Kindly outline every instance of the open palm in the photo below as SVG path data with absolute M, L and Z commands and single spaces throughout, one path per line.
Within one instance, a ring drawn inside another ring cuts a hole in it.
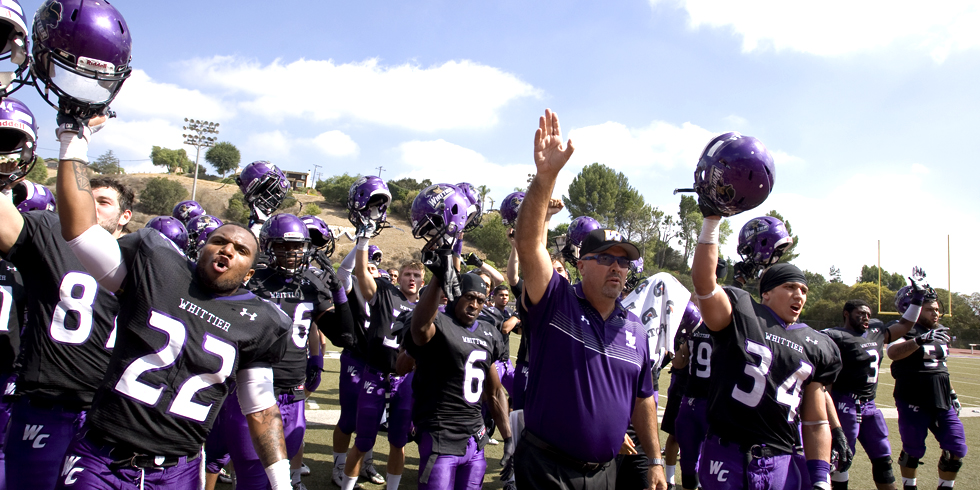
M 566 163 L 574 151 L 574 147 L 570 139 L 567 145 L 563 145 L 558 116 L 547 108 L 545 114 L 539 120 L 539 127 L 535 134 L 535 145 L 534 156 L 537 173 L 557 174 Z

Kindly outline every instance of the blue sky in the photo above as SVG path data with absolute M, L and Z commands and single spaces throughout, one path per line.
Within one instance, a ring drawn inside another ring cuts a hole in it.
M 862 265 L 876 262 L 877 241 L 882 239 L 882 267 L 907 274 L 915 264 L 924 267 L 934 284 L 946 286 L 946 234 L 952 238 L 952 290 L 964 292 L 980 291 L 980 267 L 967 255 L 978 238 L 975 148 L 980 92 L 975 89 L 980 69 L 980 2 L 943 2 L 943 6 L 888 2 L 811 2 L 684 0 L 492 2 L 143 2 L 118 0 L 112 3 L 124 14 L 134 38 L 133 73 L 113 107 L 119 115 L 96 137 L 91 156 L 112 148 L 130 171 L 154 170 L 147 160 L 151 145 L 180 148 L 183 117 L 221 122 L 221 138 L 240 147 L 244 163 L 265 158 L 288 170 L 310 170 L 316 162 L 325 174 L 382 172 L 384 178 L 408 177 L 489 185 L 497 202 L 532 173 L 532 135 L 544 108 L 554 109 L 578 149 L 558 182 L 556 197 L 583 166 L 597 161 L 625 173 L 651 204 L 676 213 L 678 199 L 671 190 L 691 185 L 697 157 L 712 135 L 731 130 L 760 138 L 776 156 L 776 190 L 764 205 L 732 219 L 736 231 L 747 220 L 774 208 L 784 214 L 800 237 L 798 265 L 826 275 L 831 264 L 841 268 L 845 282 L 852 283 Z M 41 155 L 54 156 L 54 112 L 25 90 L 17 94 L 32 108 L 42 123 Z M 41 2 L 24 1 L 24 11 L 33 12 Z M 733 244 L 722 251 L 735 256 Z

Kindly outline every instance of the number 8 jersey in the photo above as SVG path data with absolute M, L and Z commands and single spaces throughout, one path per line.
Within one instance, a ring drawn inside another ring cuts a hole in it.
M 842 366 L 836 347 L 830 339 L 803 324 L 785 325 L 769 308 L 754 301 L 748 293 L 739 289 L 725 288 L 733 307 L 732 323 L 721 332 L 714 332 L 711 368 L 717 374 L 712 379 L 709 401 L 709 432 L 726 440 L 743 445 L 766 445 L 790 455 L 798 438 L 798 412 L 804 386 L 811 382 L 826 384 L 833 383 Z
M 238 371 L 251 367 L 268 367 L 280 360 L 290 337 L 291 320 L 276 306 L 243 289 L 231 296 L 215 296 L 199 287 L 194 264 L 185 258 L 170 241 L 154 230 L 145 229 L 118 240 L 128 272 L 120 295 L 117 341 L 106 376 L 88 415 L 88 424 L 106 434 L 107 442 L 139 448 L 149 454 L 172 456 L 196 454 L 202 445 Z

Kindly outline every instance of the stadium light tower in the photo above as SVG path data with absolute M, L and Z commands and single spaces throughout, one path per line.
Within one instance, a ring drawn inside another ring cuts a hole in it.
M 195 167 L 193 184 L 192 189 L 192 200 L 196 200 L 196 189 L 198 177 L 200 151 L 202 147 L 214 147 L 217 138 L 213 136 L 206 136 L 209 134 L 219 134 L 218 128 L 219 123 L 210 122 L 206 121 L 184 118 L 185 124 L 183 130 L 191 132 L 191 134 L 184 134 L 184 144 L 196 147 L 197 151 L 195 162 Z

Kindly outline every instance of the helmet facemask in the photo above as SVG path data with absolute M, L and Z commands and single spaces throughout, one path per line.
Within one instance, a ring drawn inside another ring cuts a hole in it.
M 281 274 L 288 277 L 298 277 L 304 274 L 309 266 L 313 249 L 310 245 L 309 239 L 288 237 L 272 239 L 266 244 L 265 252 L 270 258 L 270 265 Z

